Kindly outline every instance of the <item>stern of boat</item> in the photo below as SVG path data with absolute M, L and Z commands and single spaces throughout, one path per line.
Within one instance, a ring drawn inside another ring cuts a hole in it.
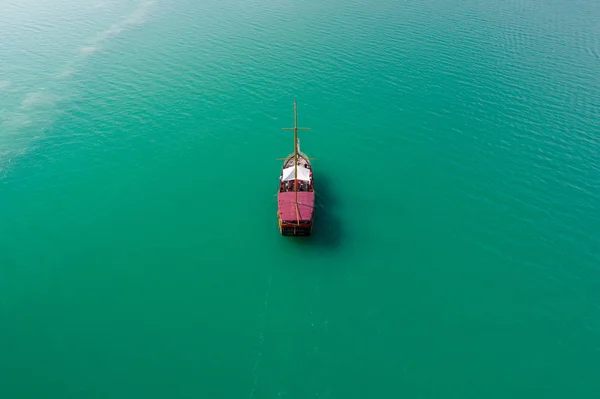
M 281 235 L 286 236 L 310 236 L 312 233 L 312 221 L 305 221 L 300 224 L 285 222 L 279 220 L 279 227 Z

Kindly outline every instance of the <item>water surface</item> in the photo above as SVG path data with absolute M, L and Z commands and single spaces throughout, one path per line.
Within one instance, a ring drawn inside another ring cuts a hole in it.
M 0 397 L 5 398 L 393 398 L 597 398 L 600 391 L 600 138 L 600 3 L 589 0 L 444 1 L 308 1 L 240 0 L 4 1 L 0 6 L 0 304 Z M 277 231 L 276 198 L 280 161 L 292 148 L 291 134 L 279 130 L 292 124 L 292 100 L 298 100 L 300 125 L 313 128 L 300 136 L 303 150 L 313 157 L 319 205 L 314 236 L 306 241 L 281 237 Z

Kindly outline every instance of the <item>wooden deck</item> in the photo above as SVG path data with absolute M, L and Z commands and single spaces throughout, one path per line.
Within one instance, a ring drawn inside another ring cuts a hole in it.
M 307 167 L 308 169 L 312 169 L 312 167 L 308 158 L 304 153 L 299 153 L 298 158 L 298 166 L 301 167 Z M 294 158 L 293 154 L 286 158 L 283 168 L 291 167 L 294 166 Z

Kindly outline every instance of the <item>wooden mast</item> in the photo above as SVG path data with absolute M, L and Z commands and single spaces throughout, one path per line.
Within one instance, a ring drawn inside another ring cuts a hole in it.
M 299 224 L 298 199 L 297 192 L 298 194 L 298 180 L 297 176 L 298 158 L 298 130 L 311 130 L 308 128 L 299 128 L 297 121 L 297 103 L 294 99 L 294 128 L 283 128 L 283 130 L 294 130 L 294 180 L 295 202 L 296 214 L 297 220 L 297 224 Z
M 298 194 L 297 196 L 298 190 L 297 168 L 298 162 L 298 156 L 297 133 L 298 129 L 297 118 L 297 104 L 295 99 L 294 101 L 294 182 L 295 198 L 295 202 L 296 220 L 298 225 L 299 223 Z
M 298 129 L 297 118 L 297 104 L 294 100 L 294 164 L 295 168 L 294 170 L 295 176 L 294 174 L 295 182 L 295 196 L 296 210 L 298 205 L 297 198 L 298 187 L 297 172 L 298 156 L 297 133 Z M 297 215 L 298 220 L 298 211 L 296 211 Z

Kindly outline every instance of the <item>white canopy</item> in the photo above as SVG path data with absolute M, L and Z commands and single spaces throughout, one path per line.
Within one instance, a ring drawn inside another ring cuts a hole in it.
M 309 181 L 311 180 L 310 175 L 310 170 L 308 169 L 303 166 L 298 166 L 297 170 L 297 174 L 298 180 Z M 282 179 L 282 181 L 290 181 L 294 180 L 295 173 L 294 170 L 294 165 L 283 170 Z

